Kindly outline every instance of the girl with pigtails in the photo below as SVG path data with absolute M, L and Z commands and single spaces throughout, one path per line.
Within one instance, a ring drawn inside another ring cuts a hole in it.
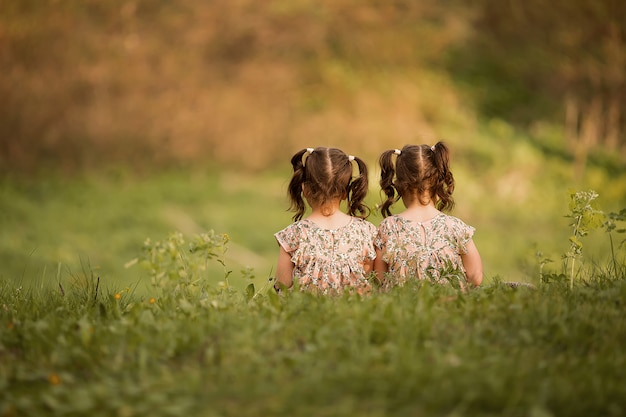
M 408 279 L 429 280 L 442 284 L 454 279 L 463 289 L 468 285 L 479 286 L 483 278 L 482 260 L 472 238 L 475 229 L 457 218 L 443 213 L 453 208 L 454 177 L 449 167 L 449 148 L 441 141 L 433 146 L 423 145 L 407 145 L 402 148 L 383 152 L 379 159 L 381 171 L 380 186 L 386 197 L 380 208 L 384 219 L 379 225 L 374 244 L 377 252 L 375 267 L 377 277 L 387 286 L 402 284 Z M 401 198 L 406 210 L 393 216 L 390 207 Z
M 367 166 L 360 158 L 349 155 L 336 148 L 317 147 L 304 149 L 296 153 L 291 160 L 293 174 L 288 189 L 294 223 L 275 234 L 280 250 L 277 264 L 275 289 L 290 288 L 296 281 L 298 289 L 323 294 L 339 294 L 347 290 L 362 294 L 368 293 L 372 288 L 368 276 L 372 271 L 375 254 L 373 243 L 377 228 L 365 219 L 369 214 L 369 209 L 364 203 L 368 188 L 368 177 Z M 348 214 L 341 211 L 340 206 L 346 200 Z M 303 219 L 306 209 L 305 200 L 312 212 Z M 359 174 L 353 177 L 354 164 Z

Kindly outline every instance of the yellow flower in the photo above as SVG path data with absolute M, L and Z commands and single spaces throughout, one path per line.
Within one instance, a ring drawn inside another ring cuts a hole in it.
M 152 297 L 149 299 L 149 303 L 151 304 L 154 304 L 156 301 L 154 297 Z
M 120 293 L 116 293 L 115 296 L 114 296 L 116 300 L 120 300 L 121 299 L 121 295 Z
M 53 373 L 48 376 L 48 380 L 50 384 L 54 385 L 58 385 L 62 382 L 61 381 L 58 375 L 54 373 Z

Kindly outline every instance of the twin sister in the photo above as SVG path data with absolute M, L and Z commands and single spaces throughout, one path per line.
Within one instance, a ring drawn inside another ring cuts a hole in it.
M 381 172 L 380 186 L 386 198 L 379 207 L 384 219 L 377 228 L 366 219 L 371 212 L 364 202 L 368 189 L 368 172 L 366 164 L 360 158 L 348 155 L 339 149 L 322 147 L 302 149 L 291 158 L 293 173 L 288 189 L 294 223 L 275 234 L 280 249 L 276 274 L 276 291 L 292 287 L 295 280 L 299 289 L 329 295 L 350 291 L 365 294 L 372 290 L 372 277 L 385 288 L 403 284 L 408 280 L 427 280 L 443 284 L 454 281 L 463 288 L 480 285 L 483 275 L 481 258 L 472 238 L 475 229 L 459 219 L 444 213 L 453 209 L 454 178 L 449 168 L 449 149 L 442 141 L 434 145 L 407 145 L 402 148 L 383 152 L 379 159 Z M 406 209 L 398 214 L 392 214 L 391 207 L 401 199 Z M 312 212 L 303 219 L 307 202 Z M 358 176 L 353 176 L 353 164 L 358 168 Z M 348 213 L 343 212 L 340 207 L 345 201 Z

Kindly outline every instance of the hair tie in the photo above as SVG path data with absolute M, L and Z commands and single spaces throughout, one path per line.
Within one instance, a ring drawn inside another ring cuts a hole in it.
M 433 153 L 435 149 L 435 145 L 434 145 L 430 147 L 431 151 L 433 151 Z
M 394 149 L 394 154 L 399 155 L 401 154 L 401 150 L 397 149 Z
M 353 155 L 349 155 L 348 158 L 349 161 L 354 161 L 355 157 Z
M 314 148 L 308 148 L 306 149 L 309 154 L 312 154 L 314 152 Z

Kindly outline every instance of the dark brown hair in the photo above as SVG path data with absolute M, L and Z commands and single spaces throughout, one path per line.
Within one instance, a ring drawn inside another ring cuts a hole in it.
M 305 210 L 305 205 L 303 197 L 303 184 L 305 188 L 307 200 L 316 204 L 323 204 L 335 198 L 348 199 L 348 215 L 365 218 L 371 213 L 369 209 L 363 202 L 368 192 L 368 175 L 366 163 L 357 157 L 353 158 L 357 164 L 359 175 L 353 179 L 353 165 L 350 157 L 338 148 L 317 147 L 310 152 L 306 149 L 299 151 L 292 157 L 291 162 L 293 169 L 293 175 L 289 184 L 288 191 L 291 203 L 290 209 L 296 213 L 292 218 L 296 221 L 303 217 Z M 309 155 L 304 158 L 305 154 Z
M 437 209 L 444 211 L 450 211 L 454 205 L 452 194 L 454 190 L 454 178 L 452 173 L 449 169 L 449 149 L 443 142 L 439 142 L 433 146 L 423 145 L 405 145 L 399 153 L 394 150 L 389 150 L 382 153 L 379 159 L 381 169 L 380 186 L 387 198 L 382 204 L 380 208 L 383 218 L 391 215 L 390 207 L 401 198 L 408 203 L 417 197 L 423 205 L 428 202 L 423 200 L 425 193 L 430 199 L 434 199 Z M 395 165 L 393 159 L 396 154 Z

